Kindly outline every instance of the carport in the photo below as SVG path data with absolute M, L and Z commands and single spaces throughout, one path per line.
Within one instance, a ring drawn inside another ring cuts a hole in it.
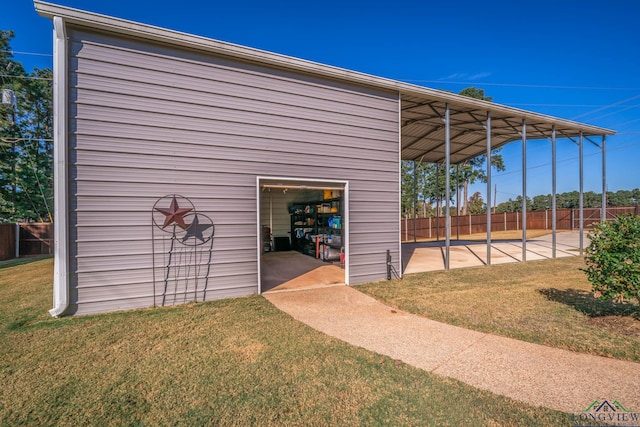
M 551 257 L 558 257 L 558 244 L 556 234 L 556 197 L 557 171 L 556 148 L 559 140 L 578 145 L 579 152 L 579 254 L 583 253 L 583 185 L 584 181 L 583 148 L 585 141 L 601 149 L 602 169 L 602 202 L 601 219 L 606 219 L 606 136 L 616 134 L 611 130 L 553 117 L 439 91 L 420 88 L 420 94 L 401 90 L 401 158 L 415 163 L 426 162 L 445 167 L 445 221 L 446 233 L 443 251 L 443 267 L 448 271 L 451 263 L 451 231 L 450 208 L 451 203 L 450 166 L 455 165 L 481 155 L 486 156 L 487 180 L 487 206 L 491 206 L 491 151 L 514 141 L 522 141 L 522 222 L 521 261 L 527 261 L 526 217 L 527 167 L 526 149 L 528 140 L 550 140 L 552 155 L 552 214 Z M 491 211 L 487 208 L 487 229 L 486 252 L 483 263 L 489 266 L 492 262 L 491 223 Z

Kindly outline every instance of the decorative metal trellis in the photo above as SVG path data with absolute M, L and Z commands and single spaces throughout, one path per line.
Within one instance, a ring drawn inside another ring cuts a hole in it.
M 156 298 L 161 296 L 161 306 L 170 305 L 193 301 L 205 301 L 207 293 L 211 268 L 215 227 L 210 217 L 197 211 L 195 205 L 187 198 L 174 193 L 160 198 L 154 203 L 151 214 L 152 226 L 154 306 L 158 306 Z M 158 288 L 162 291 L 159 295 Z

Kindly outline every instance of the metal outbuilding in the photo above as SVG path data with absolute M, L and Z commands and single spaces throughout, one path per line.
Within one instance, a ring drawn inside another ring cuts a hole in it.
M 338 192 L 342 216 L 345 284 L 357 284 L 386 277 L 388 252 L 394 269 L 401 270 L 400 216 L 400 168 L 402 160 L 433 162 L 448 166 L 485 153 L 512 141 L 522 140 L 525 154 L 527 139 L 552 139 L 555 193 L 555 146 L 557 138 L 570 138 L 582 147 L 584 139 L 601 146 L 605 165 L 605 138 L 613 131 L 444 92 L 223 42 L 42 2 L 34 1 L 37 12 L 54 20 L 55 226 L 54 316 L 101 312 L 182 302 L 189 294 L 199 301 L 261 292 L 262 225 L 269 220 L 272 226 L 286 228 L 288 219 L 272 220 L 273 203 L 289 203 L 287 191 L 314 194 L 322 189 Z M 183 218 L 196 225 L 186 231 L 176 227 Z M 278 198 L 266 198 L 264 193 L 277 189 Z M 526 195 L 526 166 L 522 189 Z M 167 267 L 181 260 L 178 268 Z

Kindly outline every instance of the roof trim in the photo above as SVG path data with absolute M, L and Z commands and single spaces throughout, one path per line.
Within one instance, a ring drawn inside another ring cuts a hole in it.
M 163 28 L 58 5 L 38 0 L 34 0 L 35 9 L 39 15 L 51 18 L 60 16 L 68 23 L 140 38 L 198 50 L 286 69 L 396 92 L 403 96 L 421 97 L 441 102 L 446 102 L 459 108 L 479 110 L 499 115 L 515 116 L 521 119 L 574 129 L 587 135 L 614 135 L 615 131 L 503 105 L 470 98 L 447 92 L 341 68 L 234 44 Z

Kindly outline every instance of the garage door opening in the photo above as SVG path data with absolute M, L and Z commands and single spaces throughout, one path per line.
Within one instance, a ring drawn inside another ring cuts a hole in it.
M 290 179 L 258 178 L 259 269 L 260 285 L 260 292 L 306 288 L 342 284 L 347 283 L 348 271 L 348 198 L 347 183 L 339 181 L 313 181 Z

